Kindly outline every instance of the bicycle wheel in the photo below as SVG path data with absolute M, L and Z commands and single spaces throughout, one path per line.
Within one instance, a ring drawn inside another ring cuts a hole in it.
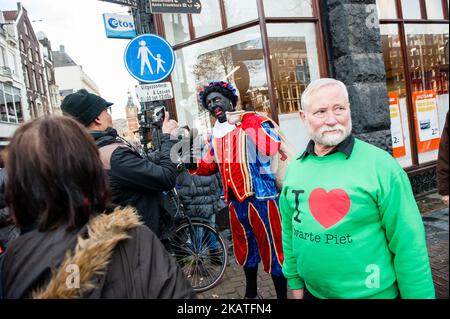
M 215 228 L 205 223 L 195 221 L 190 223 L 185 222 L 177 227 L 175 236 L 171 243 L 171 247 L 172 253 L 178 262 L 185 276 L 190 282 L 195 292 L 201 292 L 209 289 L 215 286 L 220 280 L 224 274 L 228 259 L 226 246 L 222 237 Z

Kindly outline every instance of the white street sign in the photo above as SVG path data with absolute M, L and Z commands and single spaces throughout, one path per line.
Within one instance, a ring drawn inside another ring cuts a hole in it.
M 147 102 L 164 100 L 168 100 L 173 98 L 173 93 L 172 86 L 170 82 L 164 82 L 155 84 L 136 85 L 136 93 L 140 103 Z

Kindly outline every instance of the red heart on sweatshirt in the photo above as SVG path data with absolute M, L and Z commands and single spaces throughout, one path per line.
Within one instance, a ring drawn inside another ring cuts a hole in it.
M 338 223 L 340 221 L 346 216 L 350 209 L 350 205 L 351 203 L 350 198 L 346 191 L 339 189 L 334 189 L 329 192 L 322 188 L 318 188 L 311 192 L 309 199 L 309 204 L 310 212 L 314 217 L 323 227 L 327 229 Z

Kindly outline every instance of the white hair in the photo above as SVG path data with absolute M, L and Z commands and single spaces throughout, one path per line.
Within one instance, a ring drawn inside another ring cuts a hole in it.
M 326 86 L 335 85 L 339 86 L 344 94 L 348 102 L 349 100 L 349 96 L 347 88 L 344 83 L 338 80 L 330 78 L 321 78 L 310 83 L 306 89 L 303 93 L 301 99 L 301 108 L 302 110 L 306 110 L 306 108 L 310 106 L 310 96 L 317 90 Z

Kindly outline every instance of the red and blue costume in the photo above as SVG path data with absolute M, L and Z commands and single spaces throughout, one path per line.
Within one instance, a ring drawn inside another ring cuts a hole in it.
M 262 259 L 264 271 L 276 276 L 282 276 L 281 266 L 284 259 L 281 236 L 281 219 L 278 207 L 279 192 L 276 186 L 274 176 L 270 169 L 271 158 L 279 151 L 281 144 L 280 139 L 273 128 L 273 124 L 270 119 L 254 112 L 248 112 L 243 115 L 239 124 L 233 125 L 226 123 L 226 132 L 218 135 L 213 132 L 208 141 L 206 153 L 199 162 L 195 173 L 199 175 L 210 175 L 220 171 L 224 188 L 224 198 L 229 205 L 230 221 L 235 256 L 238 264 L 247 267 L 256 267 Z M 223 125 L 223 123 L 216 123 L 216 125 Z

